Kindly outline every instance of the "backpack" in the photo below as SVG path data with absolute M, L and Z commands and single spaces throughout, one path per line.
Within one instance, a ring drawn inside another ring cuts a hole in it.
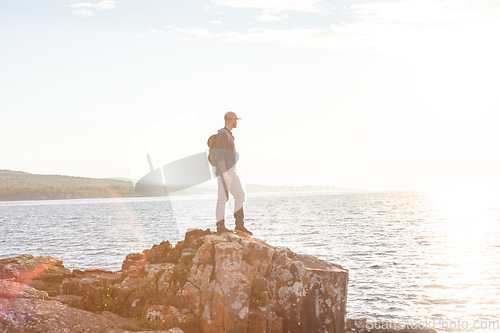
M 219 132 L 215 134 L 210 136 L 207 141 L 207 144 L 209 148 L 208 160 L 209 162 L 212 166 L 216 166 L 217 162 L 216 159 L 216 155 L 214 151 L 216 148 L 216 137 L 220 131 Z M 225 130 L 224 131 L 229 137 L 229 133 Z
M 209 162 L 212 166 L 216 166 L 215 156 L 214 151 L 216 143 L 216 138 L 217 134 L 213 134 L 215 135 L 211 135 L 207 141 L 207 144 L 209 148 L 208 160 Z

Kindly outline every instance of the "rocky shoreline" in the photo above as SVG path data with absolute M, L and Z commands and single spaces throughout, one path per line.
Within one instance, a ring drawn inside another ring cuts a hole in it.
M 148 331 L 180 333 L 221 332 L 409 332 L 417 333 L 425 330 L 398 329 L 386 330 L 367 330 L 366 320 L 345 320 L 348 278 L 348 272 L 339 265 L 323 261 L 313 256 L 297 254 L 287 248 L 272 246 L 256 238 L 234 233 L 217 234 L 209 230 L 194 229 L 187 232 L 184 239 L 174 246 L 166 241 L 140 253 L 126 255 L 121 271 L 89 270 L 67 270 L 61 261 L 51 257 L 24 255 L 0 260 L 0 332 L 135 332 Z

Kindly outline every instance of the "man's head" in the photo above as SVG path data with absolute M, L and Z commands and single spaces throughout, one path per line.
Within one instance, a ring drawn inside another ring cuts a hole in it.
M 229 129 L 230 130 L 237 127 L 237 121 L 241 119 L 242 118 L 238 118 L 236 114 L 234 112 L 230 111 L 224 115 L 225 125 L 225 127 Z

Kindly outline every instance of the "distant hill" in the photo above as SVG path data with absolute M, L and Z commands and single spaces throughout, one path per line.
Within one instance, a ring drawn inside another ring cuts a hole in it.
M 134 197 L 141 196 L 134 189 L 131 181 L 118 180 L 114 179 L 100 179 L 68 176 L 32 174 L 20 171 L 0 170 L 0 201 L 21 200 L 73 199 L 82 198 Z
M 0 201 L 33 200 L 47 200 L 93 198 L 130 197 L 139 197 L 143 196 L 135 191 L 131 180 L 114 178 L 102 179 L 55 175 L 49 175 L 31 174 L 26 172 L 5 170 L 0 170 Z M 311 192 L 329 192 L 344 191 L 348 189 L 328 186 L 271 186 L 255 184 L 249 184 L 245 186 L 247 193 L 281 193 L 288 192 L 292 193 Z M 173 192 L 169 194 L 175 196 L 182 195 L 217 195 L 217 183 L 200 184 L 201 185 L 179 191 Z

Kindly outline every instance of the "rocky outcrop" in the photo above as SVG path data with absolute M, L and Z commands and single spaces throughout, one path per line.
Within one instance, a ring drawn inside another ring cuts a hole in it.
M 7 280 L 0 280 L 0 332 L 105 332 L 122 331 L 115 326 L 112 320 L 100 315 L 90 312 L 81 310 L 50 299 L 47 293 L 19 283 Z
M 297 254 L 286 248 L 274 247 L 258 239 L 241 234 L 228 233 L 220 235 L 210 231 L 196 229 L 187 232 L 184 239 L 174 246 L 166 241 L 138 254 L 131 254 L 126 257 L 120 271 L 113 272 L 100 270 L 69 271 L 55 258 L 25 255 L 0 261 L 0 281 L 5 284 L 0 289 L 0 330 L 35 332 L 47 331 L 116 332 L 130 330 L 174 330 L 182 332 L 344 332 L 348 276 L 347 271 L 338 265 L 323 261 L 312 256 Z

